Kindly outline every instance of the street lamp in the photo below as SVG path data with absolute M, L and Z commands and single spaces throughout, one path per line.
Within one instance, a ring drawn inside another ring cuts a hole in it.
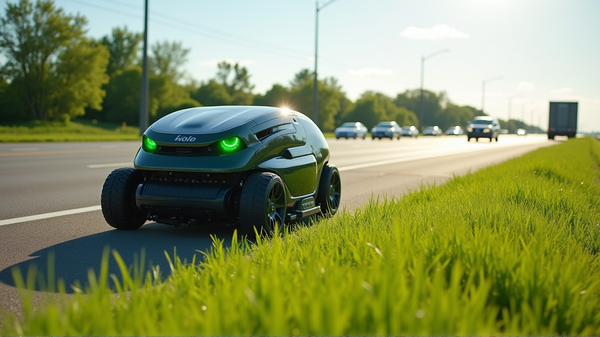
M 449 49 L 444 49 L 436 52 L 425 57 L 422 57 L 421 62 L 421 76 L 420 97 L 419 110 L 420 124 L 421 128 L 425 127 L 424 123 L 423 102 L 423 94 L 424 72 L 424 64 L 425 60 L 442 53 L 449 52 Z
M 481 107 L 482 114 L 485 114 L 484 110 L 485 94 L 485 84 L 492 81 L 502 79 L 502 76 L 497 76 L 483 81 L 482 84 L 482 109 Z
M 320 2 L 316 1 L 315 30 L 315 55 L 314 59 L 315 63 L 314 68 L 314 75 L 313 98 L 313 119 L 314 123 L 318 125 L 318 78 L 317 74 L 318 44 L 318 23 L 319 11 L 326 7 L 328 5 L 336 0 L 331 0 L 319 7 L 319 3 Z
M 515 98 L 522 96 L 522 94 L 520 93 L 513 95 L 509 97 L 508 102 L 508 117 L 507 122 L 510 121 L 511 117 L 511 114 L 512 100 Z

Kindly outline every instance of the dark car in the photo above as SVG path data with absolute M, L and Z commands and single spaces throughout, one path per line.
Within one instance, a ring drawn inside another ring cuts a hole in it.
M 360 138 L 365 139 L 368 132 L 368 130 L 364 124 L 360 122 L 346 122 L 334 130 L 334 132 L 336 139 L 343 138 L 354 138 L 352 139 Z
M 381 121 L 371 129 L 372 139 L 379 138 L 377 139 L 388 138 L 392 140 L 395 138 L 400 139 L 402 135 L 401 127 L 394 121 Z
M 442 132 L 442 128 L 441 130 L 438 126 L 429 126 L 425 128 L 422 134 L 424 136 L 441 136 Z
M 479 138 L 489 138 L 490 142 L 494 139 L 498 142 L 498 137 L 501 131 L 501 127 L 499 121 L 495 118 L 488 116 L 476 116 L 469 124 L 467 128 L 467 138 L 469 142 L 471 138 L 475 138 L 477 142 Z
M 411 137 L 415 138 L 418 137 L 419 133 L 419 130 L 414 126 L 403 126 L 402 129 L 402 136 L 407 137 Z
M 144 133 L 141 146 L 134 160 L 134 168 L 119 168 L 110 173 L 103 186 L 101 197 L 102 212 L 109 225 L 118 229 L 138 229 L 148 220 L 176 226 L 201 224 L 213 220 L 238 226 L 240 234 L 253 235 L 255 227 L 259 233 L 271 231 L 292 221 L 304 219 L 318 214 L 329 216 L 337 213 L 341 196 L 341 181 L 338 169 L 329 162 L 330 154 L 326 139 L 316 125 L 303 114 L 283 108 L 244 106 L 223 106 L 185 109 L 167 115 L 150 126 Z

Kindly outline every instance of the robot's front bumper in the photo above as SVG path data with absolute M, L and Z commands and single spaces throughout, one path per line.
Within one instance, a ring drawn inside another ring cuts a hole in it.
M 150 219 L 160 222 L 161 219 L 179 218 L 196 219 L 217 218 L 228 221 L 235 221 L 236 215 L 235 198 L 237 186 L 217 184 L 192 183 L 157 181 L 149 181 L 139 185 L 136 191 L 136 204 L 139 209 L 147 213 Z

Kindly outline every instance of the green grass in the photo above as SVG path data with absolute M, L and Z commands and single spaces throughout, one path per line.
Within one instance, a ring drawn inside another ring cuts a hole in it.
M 25 295 L 25 311 L 20 319 L 9 319 L 3 325 L 0 335 L 600 335 L 600 182 L 600 144 L 589 136 L 546 148 L 469 175 L 454 178 L 442 186 L 425 186 L 400 199 L 375 200 L 351 214 L 343 212 L 330 219 L 255 243 L 233 241 L 229 248 L 216 239 L 212 250 L 200 261 L 184 264 L 173 256 L 172 274 L 164 281 L 156 277 L 157 270 L 142 276 L 142 266 L 125 266 L 116 251 L 111 260 L 107 249 L 101 276 L 90 275 L 90 288 L 58 301 L 51 301 L 40 310 L 32 310 L 31 299 Z M 109 261 L 120 264 L 122 275 L 107 275 Z M 32 288 L 35 276 L 30 274 L 26 281 L 16 273 L 18 284 Z
M 33 122 L 10 125 L 0 125 L 0 142 L 52 142 L 75 141 L 111 141 L 140 140 L 139 128 L 135 127 L 95 122 L 86 120 L 78 120 L 65 123 L 61 122 Z

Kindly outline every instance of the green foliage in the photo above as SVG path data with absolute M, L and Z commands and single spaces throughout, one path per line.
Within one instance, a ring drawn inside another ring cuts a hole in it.
M 175 83 L 183 78 L 183 74 L 180 69 L 186 62 L 190 49 L 184 48 L 181 42 L 174 42 L 164 41 L 162 42 L 157 42 L 151 46 L 151 55 L 148 60 L 149 70 L 151 73 L 159 76 L 166 76 L 171 81 Z
M 76 141 L 101 141 L 134 140 L 140 140 L 139 132 L 139 128 L 118 124 L 113 124 L 79 119 L 72 121 L 35 121 L 24 123 L 5 125 L 0 126 L 0 142 L 53 142 Z
M 0 331 L 2 335 L 594 335 L 600 334 L 600 264 L 597 257 L 600 252 L 600 185 L 599 181 L 600 143 L 589 137 L 570 140 L 468 175 L 454 178 L 442 186 L 424 187 L 399 200 L 375 200 L 351 214 L 343 212 L 330 219 L 267 239 L 238 242 L 235 235 L 229 248 L 215 238 L 213 248 L 201 262 L 183 263 L 176 257 L 170 257 L 171 273 L 163 282 L 156 267 L 145 273 L 143 264 L 126 266 L 117 251 L 112 254 L 123 276 L 108 275 L 108 249 L 104 256 L 100 275 L 90 274 L 90 288 L 34 310 L 30 297 L 25 296 L 23 316 L 6 320 Z M 25 278 L 17 273 L 15 283 L 32 289 L 37 276 L 32 274 Z
M 26 121 L 30 119 L 30 114 L 25 100 L 21 98 L 25 96 L 24 86 L 22 78 L 14 78 L 9 84 L 4 80 L 0 90 L 0 122 L 5 123 L 10 123 Z
M 250 76 L 247 68 L 241 66 L 237 63 L 235 64 L 231 64 L 226 61 L 218 63 L 218 70 L 216 78 L 216 82 L 224 87 L 226 91 L 231 98 L 231 104 L 238 105 L 250 105 L 253 99 L 251 91 L 253 90 L 254 85 L 250 83 Z
M 48 113 L 51 118 L 62 119 L 85 115 L 84 107 L 100 110 L 105 93 L 100 87 L 108 82 L 109 78 L 105 72 L 109 57 L 107 49 L 102 45 L 94 46 L 84 38 L 81 43 L 75 44 L 63 50 L 59 56 L 61 61 L 56 65 L 54 76 L 48 79 L 49 85 L 54 88 L 60 88 L 60 90 L 50 90 L 48 94 Z
M 134 66 L 126 69 L 118 73 L 112 77 L 106 87 L 106 97 L 103 105 L 103 109 L 105 117 L 104 121 L 115 123 L 125 122 L 130 125 L 139 125 L 140 103 L 141 77 L 141 67 Z M 155 97 L 150 94 L 149 107 L 149 115 L 154 116 L 158 108 L 158 103 Z
M 420 89 L 413 89 L 397 95 L 393 103 L 400 107 L 404 107 L 410 111 L 414 111 L 417 119 L 424 123 L 423 125 L 417 124 L 422 129 L 429 125 L 436 125 L 443 129 L 447 129 L 448 127 L 457 125 L 463 127 L 475 116 L 483 114 L 481 112 L 469 106 L 458 106 L 452 103 L 447 97 L 445 92 L 435 93 L 427 90 L 423 90 L 422 98 Z
M 26 103 L 32 119 L 43 120 L 50 118 L 60 118 L 64 115 L 77 116 L 88 106 L 96 106 L 103 93 L 101 87 L 107 80 L 102 76 L 108 55 L 102 48 L 95 46 L 84 37 L 86 21 L 84 17 L 65 15 L 61 9 L 57 9 L 52 1 L 38 0 L 34 5 L 28 0 L 22 0 L 17 4 L 7 4 L 6 13 L 0 20 L 0 48 L 8 60 L 3 67 L 11 79 L 23 79 L 14 84 L 21 84 L 25 95 L 21 97 Z M 80 60 L 86 66 L 91 67 L 89 72 L 82 71 L 81 67 L 71 68 L 77 64 L 74 60 Z
M 345 96 L 337 82 L 333 77 L 318 81 L 318 126 L 324 132 L 332 131 L 337 127 L 335 117 L 341 112 L 341 98 Z M 313 99 L 314 77 L 310 76 L 307 70 L 303 70 L 296 74 L 291 88 L 290 95 L 290 108 L 303 113 L 312 119 L 313 117 Z
M 275 84 L 263 95 L 255 95 L 253 104 L 256 105 L 263 106 L 290 107 L 290 98 L 291 94 L 289 89 L 279 84 Z
M 128 32 L 127 26 L 123 28 L 113 28 L 111 36 L 105 36 L 101 38 L 100 42 L 107 47 L 110 55 L 109 61 L 107 66 L 106 73 L 111 77 L 117 73 L 129 67 L 134 66 L 137 62 L 138 54 L 143 37 L 141 33 Z
M 204 106 L 209 106 L 228 105 L 232 104 L 232 99 L 230 95 L 227 91 L 226 87 L 218 83 L 215 79 L 211 79 L 205 83 L 202 83 L 198 88 L 195 93 L 192 93 L 191 98 L 194 99 Z
M 372 92 L 368 91 L 368 92 L 363 93 L 354 106 L 342 119 L 343 122 L 352 121 L 359 121 L 369 128 L 373 127 L 375 125 L 380 121 L 394 120 L 400 125 L 417 125 L 418 123 L 416 115 L 412 112 L 403 107 L 399 107 L 395 105 L 391 98 L 381 93 Z

